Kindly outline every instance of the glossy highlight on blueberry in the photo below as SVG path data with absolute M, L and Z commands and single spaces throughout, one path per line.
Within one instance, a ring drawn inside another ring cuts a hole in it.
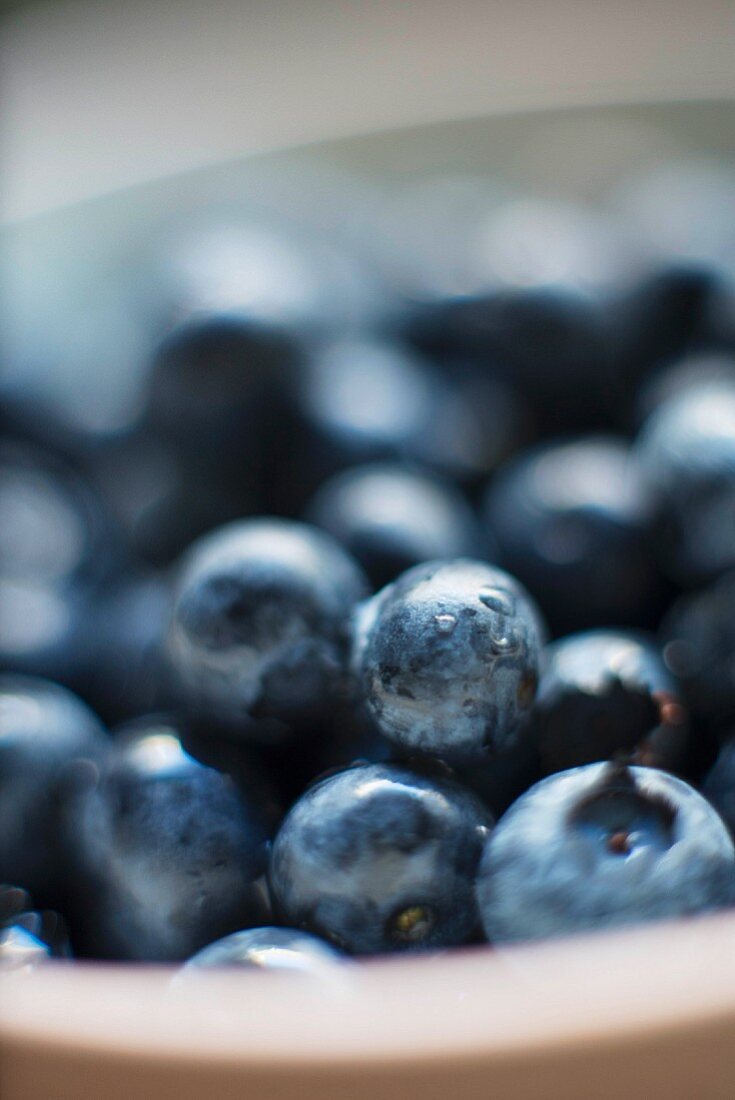
M 343 961 L 343 955 L 324 940 L 305 932 L 290 928 L 276 927 L 262 927 L 249 929 L 234 933 L 207 946 L 187 961 L 180 973 L 181 977 L 190 977 L 203 971 L 226 968 L 312 975 L 317 976 Z
M 306 792 L 288 814 L 272 847 L 269 878 L 277 911 L 290 923 L 320 935 L 344 950 L 356 954 L 432 949 L 466 942 L 475 932 L 477 917 L 472 893 L 478 858 L 493 819 L 476 797 L 448 777 L 397 764 L 358 765 L 324 780 Z

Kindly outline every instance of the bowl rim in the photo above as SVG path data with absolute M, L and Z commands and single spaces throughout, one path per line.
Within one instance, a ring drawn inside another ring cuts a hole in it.
M 31 972 L 7 975 L 3 986 L 8 995 L 0 998 L 0 1042 L 11 1047 L 41 1052 L 131 1056 L 137 1059 L 248 1066 L 275 1072 L 331 1066 L 371 1066 L 503 1059 L 596 1046 L 653 1042 L 663 1035 L 709 1027 L 735 1029 L 735 914 L 724 913 L 562 940 L 504 948 L 472 947 L 434 955 L 371 960 L 337 967 L 320 977 L 215 971 L 197 976 L 196 982 L 171 984 L 174 967 L 50 963 Z

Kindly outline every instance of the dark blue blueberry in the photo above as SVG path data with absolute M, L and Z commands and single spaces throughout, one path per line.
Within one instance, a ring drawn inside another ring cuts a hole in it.
M 116 538 L 116 532 L 104 507 L 91 488 L 73 468 L 56 457 L 42 450 L 5 440 L 0 446 L 0 577 L 4 581 L 41 587 L 56 591 L 89 590 L 108 580 L 118 569 L 124 557 Z
M 333 538 L 306 524 L 274 519 L 255 519 L 232 523 L 197 542 L 186 556 L 179 572 L 169 643 L 171 660 L 182 695 L 195 710 L 228 725 L 245 729 L 249 719 L 268 719 L 287 723 L 308 721 L 326 712 L 344 684 L 346 624 L 355 602 L 365 594 L 366 583 L 358 566 Z
M 608 630 L 593 630 L 562 638 L 547 648 L 533 719 L 534 732 L 541 766 L 546 774 L 628 753 L 639 763 L 676 771 L 685 758 L 688 722 L 677 681 L 667 669 L 657 645 L 642 634 Z
M 693 712 L 708 722 L 727 721 L 735 716 L 735 572 L 731 571 L 702 590 L 681 596 L 670 609 L 661 626 L 660 638 L 666 665 L 681 683 L 686 698 Z
M 101 763 L 108 748 L 108 740 L 100 721 L 83 702 L 61 686 L 38 679 L 6 674 L 0 677 L 0 881 L 13 882 L 32 892 L 42 904 L 55 897 L 63 873 L 58 848 L 59 817 L 68 788 L 74 783 L 77 774 Z
M 474 795 L 450 780 L 393 764 L 357 766 L 326 779 L 305 793 L 286 817 L 272 849 L 269 878 L 276 908 L 286 922 L 320 935 L 348 952 L 359 954 L 438 948 L 466 942 L 475 932 L 477 919 L 473 891 L 476 866 L 492 819 Z
M 293 479 L 306 480 L 308 493 L 328 475 L 356 463 L 414 457 L 434 418 L 438 382 L 422 359 L 394 344 L 374 339 L 344 339 L 318 349 L 305 364 L 294 395 L 295 415 L 302 427 L 299 466 L 287 472 Z
M 649 274 L 631 288 L 627 288 L 613 305 L 611 318 L 617 371 L 631 392 L 650 370 L 718 341 L 718 316 L 725 291 L 720 275 L 710 266 L 681 262 L 660 268 Z
M 0 569 L 0 667 L 24 675 L 52 680 L 82 694 L 87 686 L 86 674 L 89 666 L 90 628 L 95 615 L 96 603 L 91 594 L 76 589 L 3 576 Z
M 421 308 L 410 328 L 410 337 L 421 350 L 439 360 L 461 359 L 508 382 L 530 406 L 539 433 L 553 434 L 610 424 L 615 388 L 611 362 L 611 346 L 604 313 L 591 297 L 570 288 L 543 287 L 523 290 L 503 290 L 452 299 Z
M 171 693 L 164 653 L 166 635 L 170 616 L 170 596 L 169 587 L 164 577 L 152 573 L 129 576 L 123 581 L 111 587 L 95 602 L 86 625 L 89 641 L 84 693 L 107 722 L 112 724 L 162 707 L 169 702 Z
M 292 479 L 290 505 L 301 511 L 309 497 L 326 477 L 358 463 L 406 461 L 423 465 L 448 477 L 466 481 L 487 475 L 504 452 L 518 414 L 512 399 L 501 385 L 483 384 L 461 372 L 446 374 L 400 344 L 384 339 L 350 338 L 316 349 L 301 372 L 293 397 L 293 414 L 300 433 L 298 448 L 289 440 L 291 461 L 285 472 Z
M 523 453 L 500 470 L 491 483 L 484 503 L 488 531 L 498 539 L 501 563 L 525 585 L 540 605 L 556 635 L 602 624 L 649 627 L 657 620 L 662 594 L 650 546 L 654 512 L 632 461 L 627 443 L 614 437 L 600 436 L 553 442 Z
M 239 313 L 207 314 L 190 316 L 169 334 L 158 349 L 150 378 L 147 413 L 151 425 L 191 470 L 209 469 L 216 484 L 232 480 L 244 506 L 248 502 L 247 489 L 256 490 L 258 479 L 265 477 L 267 447 L 279 424 L 277 403 L 299 354 L 293 337 L 280 329 Z
M 358 688 L 381 733 L 403 750 L 441 756 L 450 761 L 481 760 L 504 750 L 518 741 L 536 695 L 542 627 L 536 610 L 522 586 L 510 575 L 484 562 L 462 559 L 449 562 L 431 562 L 415 567 L 361 606 L 356 618 L 353 663 Z
M 696 791 L 681 780 L 653 768 L 597 763 L 555 774 L 535 785 L 506 812 L 488 841 L 480 865 L 477 883 L 478 903 L 487 937 L 492 942 L 523 941 L 708 911 L 730 905 L 735 897 L 735 849 L 720 816 Z
M 720 814 L 728 827 L 732 835 L 735 835 L 735 738 L 730 737 L 722 745 L 715 762 L 706 776 L 702 785 L 702 792 Z
M 137 724 L 131 733 L 118 735 L 110 762 L 98 781 L 79 791 L 66 814 L 65 837 L 69 852 L 71 892 L 70 912 L 77 953 L 102 958 L 174 961 L 186 958 L 211 941 L 236 930 L 262 923 L 268 914 L 262 880 L 267 858 L 268 823 L 266 810 L 252 791 L 247 797 L 231 778 L 197 762 L 183 750 L 176 727 L 163 718 L 152 717 L 146 725 Z
M 400 465 L 374 464 L 354 468 L 339 474 L 322 485 L 307 510 L 307 518 L 339 540 L 361 564 L 376 588 L 381 588 L 410 567 L 429 560 L 480 555 L 486 552 L 475 516 L 460 492 L 433 476 Z
M 317 975 L 341 961 L 341 954 L 324 940 L 305 932 L 289 928 L 273 927 L 260 927 L 237 932 L 209 945 L 192 957 L 181 970 L 181 976 L 190 976 L 203 970 L 229 968 L 291 972 Z
M 460 782 L 475 793 L 490 809 L 496 818 L 505 812 L 509 805 L 541 778 L 542 773 L 532 726 L 523 737 L 482 761 L 474 760 L 469 763 L 454 764 L 453 771 Z
M 707 352 L 698 352 L 677 359 L 651 374 L 636 392 L 635 423 L 638 429 L 663 404 L 704 383 L 708 385 L 735 385 L 735 356 L 730 354 Z
M 642 478 L 655 504 L 659 530 L 658 544 L 661 561 L 674 578 L 687 586 L 702 583 L 735 566 L 735 380 L 704 380 L 674 394 L 654 411 L 643 426 L 636 445 L 636 455 Z

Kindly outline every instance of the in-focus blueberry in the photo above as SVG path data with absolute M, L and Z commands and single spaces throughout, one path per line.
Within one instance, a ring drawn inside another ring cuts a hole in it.
M 473 891 L 476 866 L 492 819 L 477 798 L 452 780 L 391 763 L 355 767 L 328 778 L 307 791 L 287 815 L 272 848 L 269 877 L 275 907 L 284 921 L 322 936 L 348 952 L 362 954 L 438 948 L 466 942 L 475 933 L 477 920 Z
M 138 723 L 131 734 L 118 734 L 109 764 L 97 782 L 78 792 L 66 815 L 64 834 L 69 854 L 71 890 L 70 914 L 77 952 L 90 957 L 158 961 L 181 961 L 214 940 L 233 931 L 262 923 L 268 911 L 261 879 L 267 862 L 268 814 L 252 790 L 248 795 L 228 776 L 198 763 L 183 750 L 176 727 L 163 717 L 152 716 L 145 727 Z
M 307 518 L 339 540 L 361 564 L 376 588 L 381 588 L 410 567 L 429 560 L 487 554 L 477 521 L 469 505 L 458 490 L 434 476 L 397 464 L 363 465 L 340 473 L 321 486 L 306 512 Z
M 662 594 L 652 552 L 653 509 L 638 477 L 626 441 L 613 437 L 595 436 L 553 442 L 523 453 L 500 470 L 490 484 L 485 503 L 486 523 L 499 544 L 501 563 L 523 583 L 539 603 L 555 635 L 603 625 L 650 627 L 657 621 Z
M 242 727 L 253 718 L 299 723 L 326 712 L 344 683 L 347 621 L 355 603 L 366 593 L 366 580 L 356 563 L 330 536 L 306 524 L 274 519 L 253 519 L 230 524 L 195 543 L 180 567 L 169 639 L 170 658 L 182 694 L 194 709 L 232 727 Z
M 63 871 L 58 848 L 59 817 L 67 790 L 79 772 L 98 767 L 107 752 L 108 739 L 96 715 L 79 699 L 63 687 L 40 679 L 6 674 L 0 676 L 0 881 L 13 882 L 30 891 L 42 905 L 55 898 Z
M 487 937 L 492 942 L 523 941 L 703 912 L 731 905 L 735 894 L 735 849 L 721 818 L 702 796 L 682 780 L 653 768 L 596 763 L 552 775 L 531 788 L 505 813 L 485 847 L 477 880 L 478 903 Z
M 676 679 L 670 674 L 654 641 L 639 633 L 595 629 L 564 638 L 548 646 L 533 718 L 534 733 L 543 772 L 550 773 L 628 753 L 638 763 L 676 771 L 684 762 L 688 725 L 687 714 Z
M 516 743 L 527 720 L 537 689 L 542 628 L 537 611 L 522 586 L 511 575 L 484 562 L 460 559 L 449 562 L 431 562 L 415 567 L 361 606 L 356 616 L 353 652 L 353 667 L 358 689 L 382 734 L 406 751 L 437 755 L 451 761 L 482 760 Z

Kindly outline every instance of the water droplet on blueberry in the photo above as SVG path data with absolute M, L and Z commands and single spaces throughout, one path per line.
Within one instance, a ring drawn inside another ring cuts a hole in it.
M 446 635 L 451 635 L 455 630 L 457 623 L 455 616 L 447 613 L 434 616 L 434 620 L 436 624 L 437 631 L 441 634 Z

